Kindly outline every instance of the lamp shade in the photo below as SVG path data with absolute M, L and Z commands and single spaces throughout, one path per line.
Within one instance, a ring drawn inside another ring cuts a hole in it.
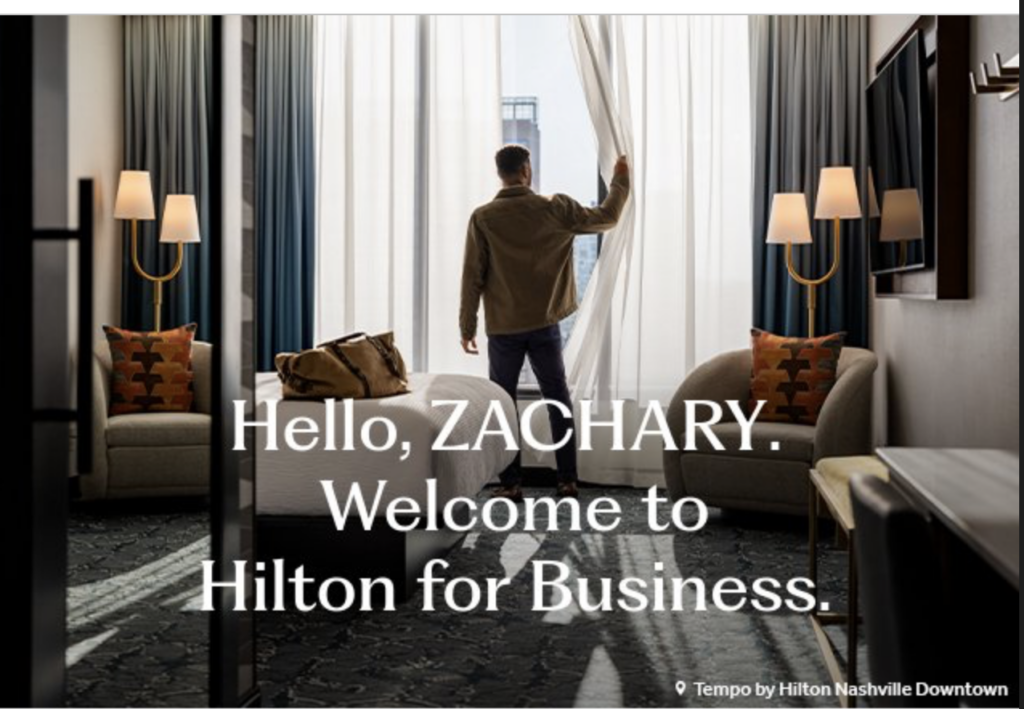
M 813 241 L 810 226 L 809 214 L 805 195 L 801 193 L 791 193 L 774 195 L 772 210 L 766 240 L 768 244 L 809 244 Z
M 822 220 L 841 219 L 846 220 L 859 219 L 863 216 L 858 189 L 853 168 L 847 167 L 838 167 L 822 169 L 817 201 L 815 219 Z
M 200 229 L 195 197 L 191 195 L 168 195 L 165 204 L 160 239 L 161 243 L 198 243 L 200 239 Z
M 144 171 L 123 171 L 120 176 L 119 185 L 115 203 L 114 216 L 117 219 L 151 220 L 155 219 L 155 213 L 152 188 L 149 173 Z
M 897 242 L 916 241 L 924 238 L 924 223 L 922 206 L 919 194 L 916 189 L 902 189 L 889 191 L 884 195 L 880 236 L 882 242 Z

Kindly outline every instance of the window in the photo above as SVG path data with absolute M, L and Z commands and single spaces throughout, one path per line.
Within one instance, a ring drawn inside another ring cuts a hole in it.
M 523 145 L 531 150 L 534 175 L 534 189 L 543 194 L 565 193 L 585 205 L 597 205 L 599 196 L 598 154 L 596 140 L 571 47 L 568 18 L 564 16 L 505 16 L 501 18 L 502 54 L 503 136 L 505 142 Z M 599 238 L 595 235 L 577 237 L 575 249 L 575 265 L 578 296 L 582 298 L 594 269 L 600 247 Z M 524 387 L 536 386 L 536 382 L 529 367 L 524 367 L 521 383 Z M 567 341 L 575 321 L 575 315 L 562 323 L 563 340 Z

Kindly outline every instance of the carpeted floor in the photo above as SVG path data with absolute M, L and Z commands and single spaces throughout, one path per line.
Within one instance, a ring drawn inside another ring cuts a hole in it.
M 355 614 L 262 614 L 259 619 L 259 669 L 265 704 L 276 707 L 391 706 L 547 707 L 774 706 L 820 705 L 822 700 L 696 697 L 694 683 L 733 685 L 828 682 L 807 618 L 792 614 L 764 615 L 756 612 L 584 613 L 577 607 L 556 614 L 532 612 L 532 560 L 566 561 L 578 577 L 618 579 L 629 576 L 651 578 L 655 562 L 664 564 L 664 576 L 698 576 L 710 582 L 728 576 L 750 582 L 765 575 L 785 580 L 806 574 L 806 534 L 804 522 L 714 515 L 706 530 L 694 535 L 651 534 L 639 493 L 628 491 L 584 491 L 584 499 L 600 494 L 617 498 L 625 511 L 623 526 L 615 533 L 471 534 L 451 556 L 447 577 L 510 578 L 513 586 L 501 593 L 501 611 L 460 614 L 440 607 L 435 613 L 422 613 L 420 596 L 391 613 Z M 207 514 L 75 515 L 71 539 L 71 618 L 69 700 L 71 706 L 205 706 L 207 617 L 198 611 L 199 563 L 206 553 Z M 839 609 L 843 602 L 844 554 L 826 553 L 823 573 L 824 597 Z M 675 689 L 680 681 L 689 683 L 683 697 Z
M 144 513 L 127 514 L 123 507 L 77 510 L 72 514 L 69 537 L 68 648 L 68 706 L 113 707 L 207 707 L 209 618 L 198 610 L 202 561 L 209 556 L 209 512 L 199 509 L 183 512 L 169 512 L 150 504 Z

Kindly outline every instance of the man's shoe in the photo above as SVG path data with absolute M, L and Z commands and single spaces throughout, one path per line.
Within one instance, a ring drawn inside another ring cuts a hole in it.
M 557 496 L 561 499 L 568 498 L 579 499 L 579 492 L 577 484 L 573 482 L 568 483 L 560 483 L 557 487 Z
M 524 496 L 521 487 L 517 485 L 515 486 L 504 486 L 500 487 L 492 494 L 492 498 L 498 498 L 511 500 L 514 504 L 519 504 L 524 502 Z

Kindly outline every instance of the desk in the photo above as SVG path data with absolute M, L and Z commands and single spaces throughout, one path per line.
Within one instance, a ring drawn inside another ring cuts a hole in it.
M 878 451 L 879 458 L 890 468 L 892 483 L 927 513 L 961 540 L 1019 592 L 1019 456 L 1008 452 L 977 450 L 932 450 L 885 448 Z

